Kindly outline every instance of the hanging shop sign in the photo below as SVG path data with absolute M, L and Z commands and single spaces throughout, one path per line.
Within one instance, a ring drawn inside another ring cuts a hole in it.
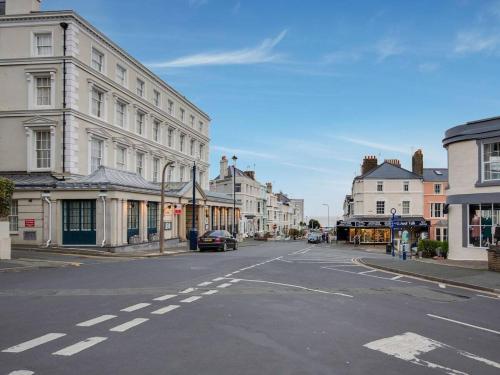
M 179 215 L 182 214 L 182 205 L 178 204 L 176 204 L 174 209 L 174 213 L 175 215 Z

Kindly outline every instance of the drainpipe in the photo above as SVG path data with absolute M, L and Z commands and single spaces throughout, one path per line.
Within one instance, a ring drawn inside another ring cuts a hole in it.
M 101 247 L 104 247 L 106 242 L 106 194 L 101 193 L 99 195 L 103 203 L 103 240 L 101 244 Z
M 44 200 L 48 203 L 49 209 L 49 220 L 48 239 L 46 243 L 46 247 L 50 247 L 49 246 L 51 243 L 52 225 L 52 203 L 49 198 L 51 196 L 49 195 L 42 195 Z
M 60 25 L 63 30 L 63 108 L 62 117 L 63 115 L 62 122 L 62 147 L 63 151 L 62 158 L 62 171 L 64 176 L 66 171 L 65 166 L 66 141 L 66 109 L 67 105 L 66 100 L 66 49 L 66 32 L 68 28 L 68 24 L 65 22 L 61 22 Z

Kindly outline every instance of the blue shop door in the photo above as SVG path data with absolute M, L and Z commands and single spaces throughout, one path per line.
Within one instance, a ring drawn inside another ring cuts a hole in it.
M 152 234 L 154 234 L 158 233 L 158 203 L 156 202 L 148 202 L 148 236 Z
M 63 200 L 63 245 L 96 245 L 96 200 Z
M 127 212 L 127 238 L 128 240 L 133 236 L 139 235 L 139 225 L 140 221 L 139 208 L 139 201 L 128 201 Z

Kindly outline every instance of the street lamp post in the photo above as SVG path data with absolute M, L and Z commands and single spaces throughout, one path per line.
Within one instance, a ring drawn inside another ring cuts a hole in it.
M 391 216 L 392 214 L 391 221 L 391 253 L 392 257 L 395 257 L 394 235 L 395 223 L 395 216 L 396 212 L 397 212 L 395 208 L 392 208 L 391 211 Z
M 162 253 L 164 252 L 164 207 L 165 201 L 164 197 L 165 187 L 165 175 L 166 169 L 174 164 L 174 163 L 175 162 L 171 161 L 165 164 L 162 171 L 161 193 L 160 215 L 160 232 L 159 239 L 160 245 L 159 252 Z
M 237 235 L 236 222 L 236 187 L 235 189 L 236 181 L 236 164 L 237 158 L 234 154 L 232 158 L 233 162 L 233 229 L 233 236 L 235 239 Z
M 330 217 L 329 208 L 329 204 L 322 204 L 323 206 L 327 206 L 327 227 L 330 228 Z
M 196 227 L 196 211 L 195 213 L 196 205 L 196 161 L 193 162 L 193 163 L 192 192 L 192 226 L 190 230 L 189 236 L 190 240 L 190 250 L 193 251 L 197 250 L 198 235 Z

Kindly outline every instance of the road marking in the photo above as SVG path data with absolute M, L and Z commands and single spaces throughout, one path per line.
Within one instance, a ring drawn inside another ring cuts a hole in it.
M 53 355 L 70 356 L 71 356 L 95 345 L 108 339 L 105 337 L 91 337 L 87 339 L 62 349 L 56 352 L 52 353 Z
M 6 349 L 2 350 L 2 352 L 11 353 L 19 353 L 31 349 L 35 347 L 57 339 L 66 335 L 67 334 L 61 333 L 50 333 L 39 337 L 25 342 Z
M 128 307 L 121 310 L 120 311 L 128 312 L 132 312 L 146 307 L 152 305 L 149 303 L 138 303 L 140 304 L 133 305 Z
M 446 288 L 446 285 L 442 283 L 438 283 L 439 288 L 444 288 L 442 289 Z
M 97 324 L 111 319 L 116 318 L 116 315 L 103 315 L 98 317 L 76 324 L 76 326 L 85 327 L 89 327 Z
M 376 270 L 370 270 L 368 271 L 358 272 L 358 274 L 362 275 L 378 271 Z
M 25 370 L 17 370 L 9 373 L 8 375 L 31 375 L 35 373 L 33 371 Z
M 220 281 L 224 279 L 224 277 L 219 277 L 212 280 L 214 281 L 217 282 L 215 281 Z
M 180 302 L 185 303 L 189 303 L 193 302 L 202 298 L 201 296 L 192 296 L 190 297 L 185 299 L 180 301 Z
M 224 283 L 219 285 L 218 284 L 217 288 L 226 288 L 232 285 L 233 284 L 228 283 Z
M 240 279 L 234 279 L 229 282 L 231 283 L 236 283 L 242 280 Z
M 207 282 L 203 282 L 197 285 L 198 286 L 207 286 L 213 283 L 214 282 L 209 281 L 205 281 Z
M 176 309 L 181 306 L 177 305 L 170 305 L 165 307 L 164 307 L 154 311 L 150 314 L 162 315 L 166 313 Z
M 166 295 L 162 296 L 159 297 L 153 299 L 156 301 L 162 301 L 176 297 L 178 295 Z
M 399 276 L 392 277 L 391 280 L 397 280 L 403 277 L 403 275 L 397 275 Z
M 241 271 L 234 271 L 233 274 L 236 274 L 240 272 Z
M 180 292 L 180 294 L 187 294 L 192 292 L 196 290 L 195 288 L 188 288 Z
M 117 332 L 124 332 L 131 328 L 132 328 L 145 322 L 149 320 L 150 319 L 144 318 L 136 318 L 117 326 L 110 329 L 110 331 Z
M 358 272 L 348 271 L 347 270 L 339 269 L 328 267 L 322 267 L 320 268 L 331 270 L 348 273 L 353 274 L 360 275 Z M 385 280 L 392 280 L 392 278 L 384 277 L 374 275 L 364 274 L 360 274 L 363 276 L 377 278 Z M 396 279 L 395 281 L 403 283 L 412 283 L 409 281 L 407 281 Z
M 496 300 L 500 300 L 500 297 L 496 296 L 498 297 L 488 296 L 479 294 L 475 295 L 477 296 L 490 299 Z
M 219 292 L 217 291 L 219 290 L 211 290 L 207 291 L 201 294 L 206 295 L 211 295 Z
M 226 278 L 229 277 L 233 276 L 232 275 L 232 273 L 225 275 Z
M 457 375 L 467 375 L 467 373 L 418 358 L 421 355 L 430 352 L 436 349 L 446 349 L 454 351 L 458 354 L 496 368 L 500 368 L 500 364 L 485 358 L 480 357 L 472 353 L 455 348 L 454 347 L 426 337 L 410 332 L 373 341 L 362 346 L 380 352 L 417 365 L 429 368 L 441 370 L 448 374 Z
M 338 292 L 332 292 L 316 289 L 309 288 L 301 286 L 290 284 L 281 283 L 268 281 L 260 280 L 245 279 L 241 279 L 241 281 L 253 282 L 260 283 L 266 283 L 270 284 L 283 286 L 296 288 L 310 291 L 319 293 L 328 294 L 338 295 L 351 298 L 354 298 L 354 296 Z
M 461 325 L 489 332 L 500 335 L 500 331 L 493 330 L 491 329 L 478 326 L 463 322 L 444 317 L 439 316 L 431 314 L 427 314 L 427 316 L 447 321 Z

